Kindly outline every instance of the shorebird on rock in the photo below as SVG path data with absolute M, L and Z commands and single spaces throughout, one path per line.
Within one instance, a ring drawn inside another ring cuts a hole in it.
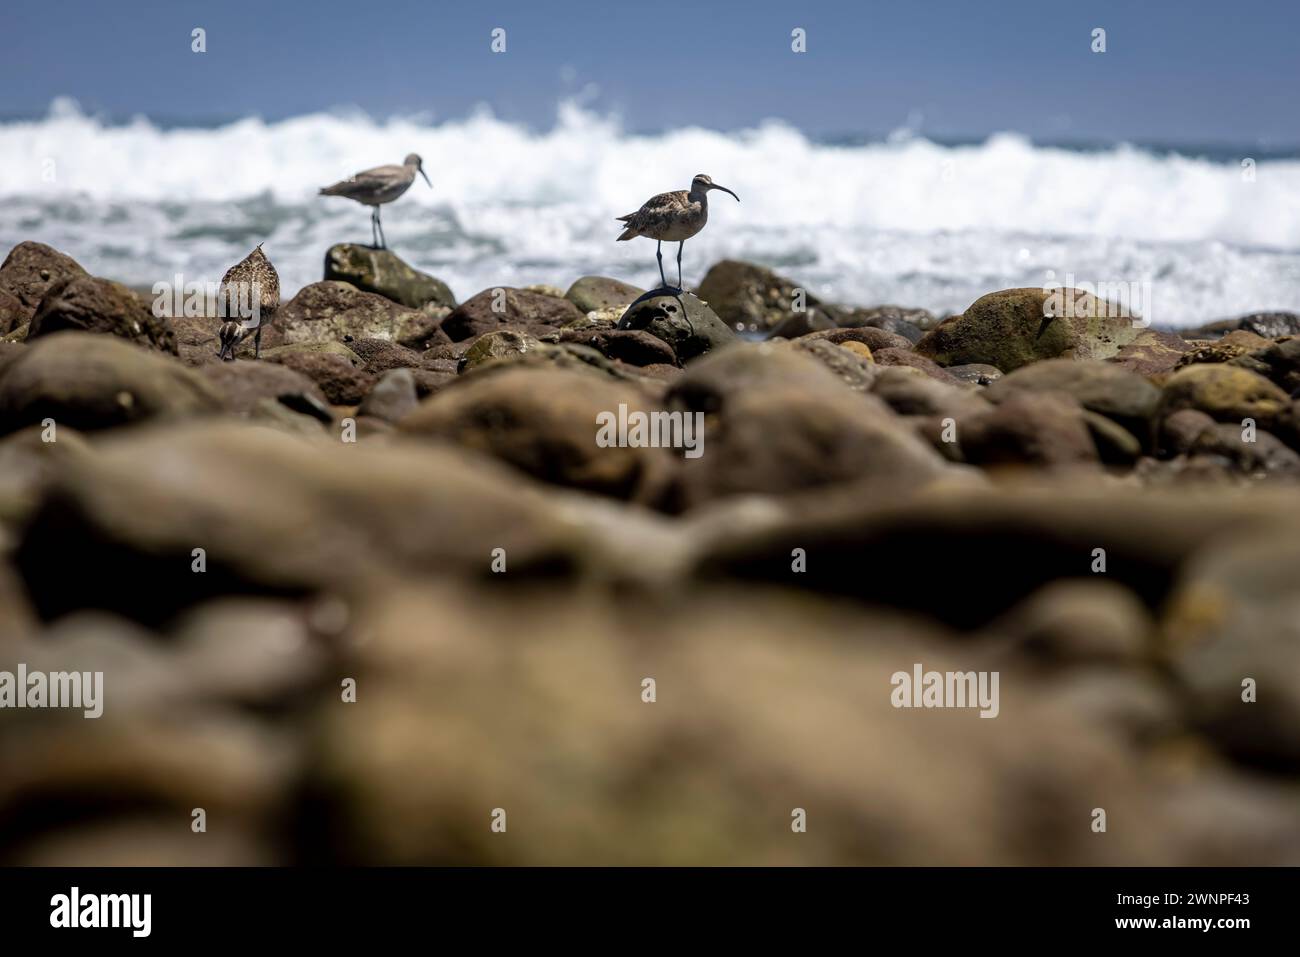
M 372 246 L 387 249 L 380 220 L 380 206 L 401 197 L 412 184 L 417 172 L 432 189 L 431 183 L 423 170 L 421 157 L 413 153 L 407 156 L 401 165 L 386 165 L 363 171 L 333 185 L 320 189 L 320 195 L 343 196 L 372 207 Z
M 255 358 L 260 358 L 260 343 L 262 328 L 270 322 L 280 303 L 280 295 L 278 273 L 262 251 L 261 243 L 249 255 L 226 272 L 220 284 L 218 295 L 225 317 L 235 316 L 222 324 L 219 332 L 220 344 L 218 355 L 223 360 L 231 361 L 235 359 L 235 348 L 251 333 L 255 338 Z
M 708 214 L 707 193 L 715 188 L 728 193 L 739 201 L 738 196 L 728 188 L 714 183 L 708 175 L 700 173 L 693 178 L 690 190 L 666 192 L 652 197 L 637 211 L 617 219 L 627 225 L 618 242 L 642 236 L 657 240 L 656 254 L 663 285 L 668 287 L 663 271 L 661 245 L 663 241 L 678 241 L 678 291 L 682 288 L 681 256 L 685 241 L 700 232 L 707 222 Z

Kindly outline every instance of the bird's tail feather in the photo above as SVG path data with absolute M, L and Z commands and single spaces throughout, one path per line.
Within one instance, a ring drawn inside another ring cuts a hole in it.
M 618 236 L 617 241 L 623 241 L 635 238 L 639 235 L 634 228 L 628 227 L 622 234 Z

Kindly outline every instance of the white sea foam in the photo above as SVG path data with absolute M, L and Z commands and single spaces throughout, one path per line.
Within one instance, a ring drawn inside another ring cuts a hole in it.
M 97 273 L 145 285 L 181 270 L 196 279 L 215 278 L 260 241 L 279 269 L 286 294 L 319 277 L 324 250 L 334 241 L 369 241 L 367 211 L 342 199 L 317 197 L 316 189 L 358 170 L 420 152 L 436 189 L 419 182 L 384 214 L 389 245 L 413 263 L 446 279 L 462 299 L 487 286 L 541 282 L 563 285 L 585 272 L 609 273 L 648 285 L 656 274 L 650 241 L 616 244 L 616 217 L 660 190 L 685 187 L 695 172 L 706 171 L 741 195 L 742 204 L 715 193 L 710 225 L 685 251 L 686 279 L 697 282 L 709 264 L 723 257 L 753 259 L 779 268 L 828 298 L 861 303 L 892 301 L 944 311 L 960 309 L 982 292 L 1010 285 L 1042 285 L 1048 270 L 1095 281 L 1152 281 L 1163 323 L 1186 324 L 1257 309 L 1300 308 L 1300 161 L 1260 160 L 1249 183 L 1238 163 L 1156 154 L 1125 146 L 1090 153 L 1038 146 L 1017 135 L 1001 134 L 972 146 L 944 146 L 909 135 L 859 147 L 826 145 L 776 121 L 733 134 L 691 127 L 653 136 L 627 133 L 616 119 L 562 103 L 553 128 L 538 132 L 481 113 L 435 124 L 419 117 L 377 121 L 360 114 L 314 114 L 272 123 L 250 118 L 215 128 L 160 128 L 144 120 L 108 125 L 60 99 L 41 121 L 0 124 L 0 243 L 38 238 L 66 251 Z

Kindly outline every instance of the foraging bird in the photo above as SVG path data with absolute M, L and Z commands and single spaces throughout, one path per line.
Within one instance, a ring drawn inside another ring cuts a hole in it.
M 343 196 L 372 207 L 372 247 L 386 249 L 380 219 L 380 206 L 396 199 L 405 193 L 418 173 L 432 189 L 432 185 L 423 170 L 421 157 L 413 153 L 407 156 L 401 165 L 385 165 L 357 173 L 347 179 L 319 190 L 319 195 Z
M 263 252 L 261 243 L 243 260 L 230 268 L 223 277 L 218 292 L 222 315 L 239 317 L 223 323 L 219 333 L 220 341 L 219 358 L 229 361 L 234 360 L 236 347 L 251 333 L 255 334 L 255 358 L 260 358 L 260 341 L 263 327 L 269 324 L 280 303 L 280 295 L 278 273 Z
M 693 178 L 690 190 L 667 192 L 654 196 L 636 212 L 617 218 L 627 226 L 617 241 L 622 241 L 642 236 L 655 239 L 657 243 L 656 255 L 663 284 L 668 285 L 663 271 L 661 245 L 663 241 L 679 241 L 677 260 L 679 275 L 677 289 L 682 289 L 681 258 L 685 240 L 694 236 L 705 226 L 708 216 L 707 192 L 717 188 L 739 200 L 738 196 L 728 188 L 714 183 L 707 174 L 698 174 Z

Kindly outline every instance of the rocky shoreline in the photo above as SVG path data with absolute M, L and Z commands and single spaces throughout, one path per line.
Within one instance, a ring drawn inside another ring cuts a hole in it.
M 220 362 L 215 318 L 155 309 L 154 296 L 88 274 L 70 256 L 28 241 L 0 265 L 0 668 L 103 669 L 108 703 L 97 721 L 32 710 L 1 713 L 0 848 L 5 863 L 1286 864 L 1300 863 L 1300 402 L 1300 315 L 1270 312 L 1181 332 L 1149 328 L 1082 296 L 1062 312 L 1042 289 L 997 290 L 944 321 L 916 308 L 825 304 L 794 281 L 745 262 L 718 262 L 693 293 L 647 292 L 608 277 L 582 277 L 568 287 L 488 288 L 465 300 L 388 252 L 341 245 L 328 250 L 323 277 L 277 308 L 253 361 L 251 341 Z M 994 721 L 961 710 L 900 710 L 890 703 L 890 675 L 925 669 L 998 671 L 1002 700 Z M 613 412 L 700 416 L 702 455 L 641 443 L 598 444 L 598 417 Z M 495 808 L 509 813 L 508 841 L 488 827 Z M 793 808 L 807 810 L 807 833 L 790 832 Z M 209 831 L 191 832 L 193 809 L 206 809 Z

